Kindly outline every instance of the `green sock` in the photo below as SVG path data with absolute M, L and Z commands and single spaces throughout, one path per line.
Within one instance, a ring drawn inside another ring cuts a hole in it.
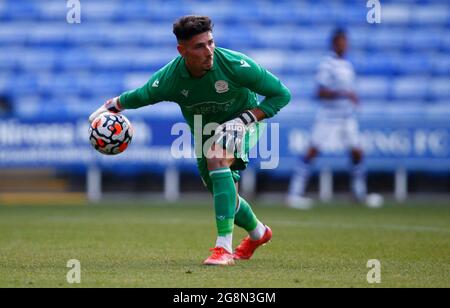
M 235 219 L 234 222 L 237 226 L 241 227 L 247 231 L 248 232 L 253 231 L 257 226 L 258 220 L 256 216 L 253 212 L 250 205 L 249 204 L 246 200 L 239 196 L 239 208 L 235 215 Z
M 219 236 L 224 236 L 233 232 L 236 200 L 236 189 L 230 168 L 220 168 L 209 172 L 209 174 L 213 184 L 213 194 L 217 228 Z

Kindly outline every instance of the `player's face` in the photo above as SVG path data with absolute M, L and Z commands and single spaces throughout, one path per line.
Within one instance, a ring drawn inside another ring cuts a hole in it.
M 208 71 L 213 67 L 214 56 L 214 52 L 215 46 L 213 37 L 211 32 L 204 32 L 193 37 L 189 40 L 183 42 L 178 45 L 178 50 L 185 60 L 187 67 L 191 74 L 197 77 L 204 75 Z
M 348 43 L 346 37 L 344 36 L 340 36 L 336 38 L 334 42 L 334 46 L 333 46 L 335 51 L 339 56 L 343 56 L 346 52 L 348 47 Z

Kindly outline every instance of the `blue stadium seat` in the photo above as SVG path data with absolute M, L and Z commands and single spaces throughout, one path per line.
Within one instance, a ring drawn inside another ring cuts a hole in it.
M 314 80 L 309 74 L 305 76 L 293 76 L 289 78 L 282 77 L 285 82 L 286 86 L 290 89 L 293 99 L 298 99 L 302 100 L 307 99 L 313 99 L 316 93 L 317 85 Z
M 432 72 L 434 75 L 438 75 L 449 76 L 450 74 L 450 57 L 449 55 L 445 53 L 440 53 L 442 54 L 437 54 L 435 55 L 431 58 Z
M 291 29 L 291 38 L 293 41 L 293 46 L 295 49 L 314 50 L 324 50 L 328 49 L 330 45 L 329 42 L 329 32 L 330 32 L 329 28 L 319 27 L 317 31 L 313 31 L 309 28 L 303 28 Z
M 54 46 L 54 47 L 63 45 L 66 37 L 67 36 L 66 32 L 65 27 L 61 27 L 58 22 L 58 24 L 53 23 L 48 23 L 40 24 L 37 26 L 31 27 L 30 25 L 27 31 L 28 34 L 25 42 L 29 45 L 38 46 L 42 47 L 43 46 Z
M 440 46 L 442 50 L 442 51 L 446 52 L 450 52 L 450 36 L 448 35 L 442 35 L 440 38 Z M 448 28 L 446 33 L 444 30 L 444 34 L 448 33 Z
M 35 18 L 42 22 L 45 21 L 57 21 L 55 20 L 61 21 L 61 18 L 67 16 L 68 10 L 68 9 L 65 5 L 61 5 L 61 1 L 55 1 L 41 0 L 40 3 L 42 3 L 43 4 L 37 6 L 36 9 L 36 13 Z
M 77 94 L 81 92 L 80 83 L 82 80 L 79 75 L 75 74 L 53 74 L 51 75 L 42 75 L 38 76 L 38 89 L 39 93 L 49 96 L 56 95 L 64 96 L 62 95 L 72 95 Z
M 431 69 L 431 62 L 425 53 L 408 53 L 406 54 L 402 53 L 398 53 L 391 56 L 393 66 L 392 70 L 397 74 L 407 75 L 416 74 L 424 74 L 428 73 Z
M 385 50 L 383 51 L 392 50 L 398 50 L 403 48 L 408 37 L 408 30 L 404 29 L 393 29 L 385 27 L 375 30 L 369 34 L 369 38 L 367 41 L 367 48 L 374 50 Z
M 67 71 L 68 72 L 87 71 L 93 68 L 94 61 L 91 55 L 92 54 L 92 50 L 81 48 L 68 48 L 63 51 L 65 52 L 60 53 L 57 59 L 54 71 L 57 72 L 63 72 Z
M 262 49 L 258 51 L 250 51 L 246 54 L 256 61 L 259 64 L 266 68 L 272 72 L 279 72 L 285 64 L 286 54 L 280 51 L 268 49 Z
M 6 73 L 4 72 L 6 71 L 2 71 L 2 73 L 0 73 L 0 93 L 7 93 L 10 91 L 9 86 L 10 86 L 9 81 L 11 78 L 10 74 Z
M 16 20 L 25 21 L 33 21 L 38 14 L 37 8 L 38 4 L 33 1 L 4 1 L 4 8 L 0 12 L 0 20 L 9 21 L 18 21 Z
M 388 98 L 390 85 L 390 79 L 383 77 L 358 77 L 356 85 L 356 91 L 361 99 L 365 100 L 370 99 L 376 99 L 383 100 Z
M 238 44 L 244 48 L 249 48 L 253 49 L 253 47 L 260 47 L 263 45 L 259 42 L 258 35 L 254 34 L 249 30 L 245 31 L 239 27 L 234 26 L 232 27 L 225 27 L 217 30 L 214 34 L 216 45 L 222 47 L 230 47 L 234 44 Z
M 388 54 L 381 52 L 372 52 L 370 53 L 353 53 L 349 55 L 349 59 L 353 64 L 356 71 L 359 75 L 381 75 L 388 76 L 394 73 L 394 69 L 393 62 L 391 58 Z
M 413 19 L 415 24 L 424 25 L 445 26 L 448 22 L 450 18 L 450 6 L 448 2 L 442 1 L 444 3 L 436 2 L 431 5 L 429 4 L 425 6 L 418 6 L 414 7 L 413 12 Z
M 125 89 L 134 89 L 143 86 L 150 78 L 153 72 L 150 71 L 146 73 L 129 73 L 124 75 L 123 78 L 123 85 Z
M 31 74 L 26 74 L 24 75 L 20 74 L 18 75 L 14 75 L 9 81 L 7 88 L 9 89 L 9 93 L 15 96 L 29 95 L 39 93 L 38 80 L 36 76 Z
M 12 52 L 16 52 L 19 51 L 15 48 L 7 48 L 0 51 L 0 72 L 5 73 L 3 72 L 14 71 L 17 66 L 17 61 Z
M 450 98 L 450 77 L 444 78 L 446 77 L 442 78 L 436 78 L 430 81 L 429 86 L 429 95 L 432 99 L 437 101 L 439 100 L 443 101 L 444 100 L 449 100 Z
M 20 23 L 7 22 L 2 24 L 0 30 L 0 46 L 23 46 L 27 39 L 30 27 L 32 27 L 30 23 L 24 23 L 20 22 Z
M 410 30 L 406 39 L 405 38 L 405 43 L 404 47 L 408 53 L 408 51 L 412 52 L 420 50 L 435 50 L 439 49 L 440 41 L 441 43 L 441 38 L 446 36 L 446 31 L 434 27 L 432 28 L 428 28 L 420 30 L 416 29 Z
M 367 10 L 365 5 L 356 5 L 353 3 L 349 5 L 332 5 L 328 4 L 323 7 L 327 7 L 335 23 L 344 26 L 351 27 L 355 24 L 357 25 L 361 23 L 361 20 L 365 20 L 367 15 Z
M 372 39 L 372 35 L 371 33 L 373 32 L 370 27 L 364 26 L 363 27 L 359 26 L 357 27 L 351 27 L 348 32 L 348 36 L 350 41 L 351 48 L 354 50 L 362 50 L 367 47 L 368 41 Z
M 427 94 L 428 86 L 427 78 L 423 77 L 402 77 L 394 80 L 392 84 L 392 90 L 391 97 L 395 99 L 402 100 L 404 99 L 423 100 L 425 99 Z
M 282 67 L 282 71 L 287 74 L 308 74 L 315 75 L 316 71 L 321 60 L 327 53 L 325 50 L 321 52 L 294 52 L 287 54 L 286 53 L 287 59 Z
M 381 21 L 382 25 L 390 26 L 394 25 L 407 26 L 413 18 L 411 11 L 410 1 L 404 1 L 406 3 L 390 3 L 384 4 L 383 2 L 382 8 Z
M 15 55 L 18 62 L 18 69 L 25 72 L 42 71 L 49 71 L 55 68 L 58 55 L 54 50 L 46 48 L 42 49 L 25 49 Z

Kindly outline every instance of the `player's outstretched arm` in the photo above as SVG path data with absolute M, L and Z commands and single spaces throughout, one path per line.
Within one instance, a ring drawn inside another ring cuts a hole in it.
M 104 104 L 89 116 L 89 122 L 92 123 L 94 119 L 98 117 L 100 115 L 106 112 L 110 112 L 117 113 L 121 112 L 123 109 L 120 103 L 119 97 L 115 97 L 106 101 Z
M 120 97 L 120 104 L 123 109 L 135 109 L 155 104 L 162 101 L 170 101 L 171 99 L 170 95 L 172 83 L 170 79 L 169 80 L 164 76 L 168 75 L 167 71 L 171 71 L 171 66 L 167 66 L 152 75 L 152 77 L 147 82 L 146 84 L 139 88 L 123 93 Z

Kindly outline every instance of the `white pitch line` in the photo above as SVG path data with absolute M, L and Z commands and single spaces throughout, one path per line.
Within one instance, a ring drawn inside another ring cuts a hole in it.
M 430 226 L 418 226 L 396 225 L 382 224 L 372 225 L 350 224 L 342 224 L 314 222 L 307 222 L 282 220 L 278 220 L 274 221 L 272 219 L 271 223 L 280 225 L 289 226 L 298 226 L 307 227 L 322 228 L 329 227 L 327 228 L 346 229 L 380 229 L 391 230 L 408 231 L 425 232 L 429 232 L 450 233 L 450 228 L 441 228 Z

